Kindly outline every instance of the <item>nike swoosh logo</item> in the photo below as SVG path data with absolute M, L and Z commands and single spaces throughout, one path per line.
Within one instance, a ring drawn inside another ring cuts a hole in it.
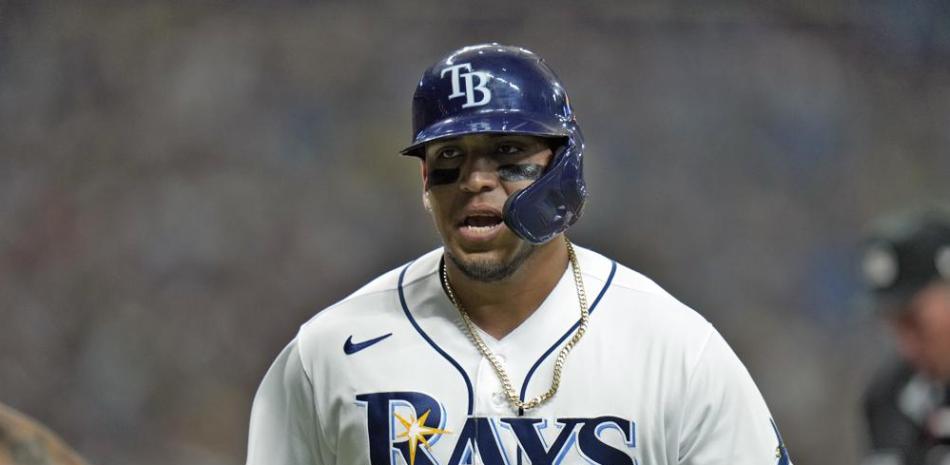
M 345 341 L 343 349 L 346 355 L 350 355 L 363 350 L 391 336 L 392 332 L 384 335 L 364 341 L 354 343 L 352 340 L 352 335 Z

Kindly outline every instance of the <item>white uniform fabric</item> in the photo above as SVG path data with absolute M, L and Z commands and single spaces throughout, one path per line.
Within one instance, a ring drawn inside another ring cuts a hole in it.
M 712 325 L 645 277 L 594 252 L 575 247 L 592 311 L 588 332 L 567 358 L 557 396 L 536 409 L 521 413 L 509 406 L 495 371 L 469 340 L 459 313 L 444 294 L 439 278 L 441 248 L 383 276 L 307 321 L 270 368 L 253 400 L 247 465 L 333 464 L 408 465 L 634 464 L 729 465 L 790 464 L 789 458 L 767 407 L 746 369 Z M 481 336 L 501 359 L 524 400 L 549 389 L 557 352 L 573 332 L 579 318 L 579 305 L 570 267 L 536 312 L 500 341 L 482 332 Z

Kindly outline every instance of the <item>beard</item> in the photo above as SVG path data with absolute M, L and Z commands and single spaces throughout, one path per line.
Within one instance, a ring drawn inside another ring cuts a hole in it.
M 495 282 L 503 280 L 509 277 L 516 272 L 527 259 L 533 254 L 537 247 L 536 245 L 525 242 L 524 241 L 514 257 L 506 262 L 476 259 L 467 261 L 455 256 L 447 247 L 444 252 L 454 264 L 464 275 L 470 279 L 481 282 Z

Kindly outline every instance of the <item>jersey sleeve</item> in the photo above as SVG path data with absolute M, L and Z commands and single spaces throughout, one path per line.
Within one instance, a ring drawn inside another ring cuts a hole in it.
M 790 460 L 781 436 L 760 393 L 747 370 L 719 333 L 713 329 L 687 382 L 686 393 L 682 406 L 683 411 L 680 425 L 678 449 L 678 465 L 791 465 Z
M 313 384 L 305 370 L 300 356 L 298 343 L 295 338 L 280 354 L 267 372 L 254 398 L 250 420 L 247 465 L 329 465 L 328 451 L 319 444 L 319 426 L 314 400 Z

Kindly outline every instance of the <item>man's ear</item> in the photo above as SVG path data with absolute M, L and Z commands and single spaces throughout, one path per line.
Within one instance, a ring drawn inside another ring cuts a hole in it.
M 424 191 L 428 191 L 428 176 L 426 164 L 425 160 L 421 160 L 420 166 L 421 172 L 421 178 L 423 183 L 423 187 Z
M 431 212 L 431 205 L 429 197 L 428 180 L 428 176 L 425 161 L 423 160 L 421 164 L 421 175 L 423 183 L 423 205 L 427 212 Z

